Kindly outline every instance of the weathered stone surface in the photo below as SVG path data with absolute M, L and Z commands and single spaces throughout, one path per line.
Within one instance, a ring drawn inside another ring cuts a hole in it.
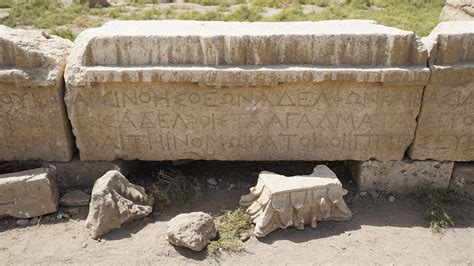
M 383 162 L 374 160 L 359 162 L 351 162 L 351 169 L 352 175 L 355 180 L 358 187 L 361 191 L 366 191 L 370 189 L 375 189 L 385 191 L 401 193 L 417 193 L 422 192 L 428 189 L 442 189 L 447 190 L 449 185 L 454 163 L 453 162 L 423 161 L 414 161 L 407 159 L 400 161 L 387 161 Z
M 200 251 L 205 248 L 210 240 L 216 237 L 217 233 L 217 229 L 213 221 L 211 216 L 203 212 L 194 212 L 190 213 L 186 213 L 180 214 L 171 219 L 166 225 L 166 240 L 173 245 L 181 247 L 185 247 L 195 251 Z
M 49 161 L 66 161 L 71 158 L 72 150 L 72 138 L 63 100 L 64 88 L 63 73 L 67 56 L 72 46 L 72 42 L 55 36 L 49 36 L 38 30 L 27 30 L 13 29 L 0 25 L 0 151 L 0 160 L 20 160 L 37 159 Z
M 0 175 L 0 216 L 9 216 L 17 218 L 30 218 L 56 212 L 58 208 L 58 193 L 54 176 L 49 169 L 41 168 L 8 174 Z
M 60 204 L 63 206 L 71 207 L 78 206 L 88 206 L 90 202 L 90 195 L 80 190 L 73 190 L 63 195 L 60 199 Z
M 112 170 L 107 173 L 96 181 L 92 193 L 90 206 L 88 216 L 86 220 L 86 227 L 89 231 L 92 238 L 96 239 L 114 229 L 120 228 L 122 224 L 147 216 L 152 212 L 153 204 L 153 198 L 147 195 L 143 187 L 132 184 L 118 171 Z
M 465 195 L 474 198 L 474 163 L 470 162 L 471 163 L 455 163 L 454 167 L 451 180 L 449 185 L 449 189 Z
M 247 212 L 252 218 L 255 224 L 255 230 L 254 232 L 257 237 L 263 237 L 279 228 L 283 229 L 292 226 L 300 230 L 304 230 L 304 225 L 309 225 L 315 229 L 319 221 L 342 221 L 351 219 L 352 213 L 346 205 L 344 201 L 343 197 L 347 192 L 342 186 L 336 175 L 326 165 L 319 165 L 314 168 L 312 175 L 294 176 L 289 177 L 267 172 L 261 172 L 259 176 L 257 185 L 250 189 L 251 193 L 243 196 L 240 201 L 241 206 L 248 207 Z
M 73 158 L 70 162 L 44 162 L 42 167 L 48 167 L 54 170 L 58 179 L 58 186 L 62 189 L 66 189 L 76 187 L 93 187 L 94 182 L 110 170 L 116 170 L 126 176 L 137 164 L 136 162 L 119 160 L 113 161 L 82 161 L 77 158 Z
M 451 21 L 461 20 L 462 21 L 474 20 L 474 0 L 447 0 L 445 5 L 442 10 L 440 16 L 440 20 Z
M 430 82 L 425 89 L 415 139 L 408 155 L 413 159 L 419 160 L 430 159 L 444 161 L 467 161 L 474 160 L 474 35 L 474 21 L 472 22 L 441 22 L 424 41 L 429 48 L 430 52 L 429 64 L 431 69 L 431 77 Z
M 263 23 L 172 21 L 110 22 L 101 28 L 86 30 L 77 39 L 66 70 L 67 93 L 65 98 L 82 160 L 112 160 L 116 158 L 150 160 L 207 159 L 230 160 L 318 160 L 369 159 L 392 160 L 401 159 L 412 141 L 421 100 L 423 85 L 427 83 L 429 72 L 426 66 L 427 52 L 414 33 L 378 25 L 370 21 L 347 21 Z

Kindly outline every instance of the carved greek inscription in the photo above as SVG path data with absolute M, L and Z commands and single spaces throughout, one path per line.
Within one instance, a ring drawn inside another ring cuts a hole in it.
M 421 99 L 421 87 L 386 88 L 381 86 L 345 84 L 334 86 L 329 85 L 317 87 L 311 84 L 295 85 L 282 85 L 274 87 L 227 87 L 223 88 L 199 87 L 193 84 L 143 84 L 140 88 L 124 88 L 116 86 L 95 88 L 83 88 L 73 91 L 70 100 L 74 108 L 73 122 L 83 145 L 91 149 L 91 153 L 104 152 L 126 154 L 132 157 L 164 159 L 182 157 L 191 154 L 204 158 L 252 158 L 261 153 L 267 154 L 273 158 L 289 158 L 297 150 L 302 159 L 319 157 L 334 151 L 342 158 L 356 151 L 368 156 L 391 149 L 403 153 L 413 137 L 414 129 Z

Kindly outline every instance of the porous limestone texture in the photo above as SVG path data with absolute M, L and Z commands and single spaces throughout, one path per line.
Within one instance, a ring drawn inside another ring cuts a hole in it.
M 166 225 L 166 238 L 169 243 L 176 246 L 185 247 L 195 251 L 201 251 L 206 247 L 209 241 L 217 236 L 217 229 L 210 215 L 203 212 L 194 212 L 192 213 L 186 213 L 180 214 L 171 219 Z
M 427 160 L 428 161 L 414 161 L 407 159 L 400 161 L 387 161 L 383 162 L 374 160 L 359 162 L 355 161 L 350 163 L 352 175 L 360 191 L 365 191 L 372 189 L 391 192 L 395 192 L 403 194 L 412 193 L 419 193 L 424 192 L 429 189 L 440 189 L 447 190 L 449 185 L 454 163 L 452 162 L 443 162 Z
M 39 30 L 29 30 L 13 29 L 0 25 L 0 160 L 26 160 L 33 159 L 51 161 L 68 161 L 72 154 L 72 135 L 70 131 L 70 125 L 66 113 L 63 99 L 64 93 L 64 87 L 63 74 L 67 57 L 72 46 L 71 41 L 55 36 L 50 36 Z
M 474 160 L 474 22 L 441 22 L 425 40 L 430 52 L 429 64 L 431 71 L 430 83 L 425 88 L 415 139 L 408 155 L 413 159 L 418 160 L 432 159 L 442 161 L 469 161 Z
M 474 20 L 474 0 L 447 0 L 445 5 L 442 10 L 440 16 L 440 20 L 451 21 L 467 21 Z
M 116 170 L 126 176 L 138 164 L 134 161 L 125 161 L 121 160 L 111 161 L 82 161 L 74 157 L 71 161 L 65 162 L 43 162 L 41 167 L 47 167 L 52 169 L 55 171 L 58 181 L 59 188 L 63 190 L 75 187 L 93 187 L 94 182 L 110 170 Z
M 461 194 L 474 198 L 474 165 L 473 161 L 468 163 L 455 163 L 453 171 L 451 180 L 449 186 L 449 190 L 455 191 Z
M 413 139 L 423 88 L 430 75 L 426 66 L 427 51 L 414 33 L 379 25 L 372 21 L 340 21 L 268 23 L 179 21 L 117 21 L 106 23 L 103 27 L 84 31 L 77 39 L 75 47 L 68 60 L 65 76 L 67 85 L 66 104 L 82 160 L 111 160 L 115 159 L 166 160 L 193 159 L 218 160 L 326 160 L 365 159 L 394 160 L 401 159 Z
M 58 193 L 54 176 L 49 169 L 42 168 L 35 169 L 8 174 L 0 175 L 0 217 L 5 216 L 9 216 L 17 218 L 30 218 L 56 212 L 58 208 Z
M 342 221 L 351 219 L 352 213 L 346 205 L 344 201 L 343 197 L 347 192 L 342 186 L 336 175 L 326 165 L 319 165 L 314 168 L 312 175 L 292 176 L 288 177 L 270 172 L 263 171 L 259 175 L 258 181 L 256 186 L 250 189 L 251 193 L 243 196 L 240 201 L 240 206 L 247 207 L 247 212 L 251 217 L 255 224 L 255 228 L 254 232 L 257 237 L 263 237 L 280 228 L 284 229 L 290 226 L 295 227 L 300 230 L 304 230 L 304 225 L 309 225 L 315 229 L 319 221 Z
M 113 170 L 107 173 L 96 181 L 92 193 L 88 216 L 86 220 L 86 226 L 92 238 L 96 239 L 114 229 L 120 228 L 122 224 L 147 216 L 152 212 L 154 198 L 146 194 L 143 187 L 132 184 L 118 171 Z

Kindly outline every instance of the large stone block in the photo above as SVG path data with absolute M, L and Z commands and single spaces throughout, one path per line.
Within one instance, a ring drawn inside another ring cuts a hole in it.
M 0 175 L 0 216 L 9 216 L 19 218 L 30 218 L 56 212 L 58 208 L 58 193 L 56 185 L 56 181 L 49 169 L 41 168 L 24 171 L 8 174 Z
M 137 165 L 135 161 L 125 161 L 121 160 L 111 161 L 82 161 L 77 158 L 75 158 L 68 162 L 43 162 L 41 167 L 50 168 L 55 171 L 58 181 L 58 185 L 60 189 L 68 189 L 74 187 L 92 187 L 97 179 L 98 179 L 109 171 L 114 170 L 121 172 L 123 175 L 127 175 Z
M 72 42 L 55 36 L 49 36 L 38 30 L 27 30 L 13 29 L 0 25 L 0 160 L 23 160 L 34 159 L 50 161 L 66 161 L 71 158 L 72 150 L 72 136 L 63 101 L 64 87 L 63 75 L 66 59 L 72 46 Z
M 455 163 L 454 167 L 451 180 L 449 185 L 449 189 L 465 195 L 474 198 L 474 163 L 470 162 L 471 163 Z
M 454 163 L 453 162 L 423 161 L 414 161 L 407 159 L 400 161 L 387 161 L 383 162 L 374 160 L 364 161 L 356 161 L 350 162 L 350 166 L 353 178 L 354 178 L 358 187 L 362 191 L 366 191 L 370 189 L 402 193 L 417 193 L 425 191 L 427 189 L 440 189 L 447 190 L 449 185 Z
M 457 161 L 467 161 L 474 160 L 474 26 L 474 22 L 446 22 L 440 23 L 425 41 L 430 48 L 430 56 L 429 63 L 431 70 L 431 80 L 425 89 L 415 138 L 409 154 L 412 159 L 421 160 L 427 159 Z
M 145 21 L 119 22 L 115 21 L 98 28 L 84 31 L 77 39 L 65 75 L 67 85 L 66 104 L 82 160 L 112 160 L 116 158 L 150 160 L 203 159 L 230 160 L 326 160 L 365 159 L 394 160 L 401 159 L 412 141 L 424 86 L 430 76 L 426 66 L 427 52 L 417 37 L 411 32 L 378 25 L 370 21 L 347 21 L 264 23 L 175 21 Z

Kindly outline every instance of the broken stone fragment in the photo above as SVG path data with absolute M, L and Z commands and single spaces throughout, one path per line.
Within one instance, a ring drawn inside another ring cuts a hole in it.
M 250 189 L 251 193 L 243 196 L 240 201 L 241 206 L 248 207 L 247 212 L 251 217 L 256 226 L 254 232 L 257 237 L 263 237 L 280 228 L 284 229 L 290 226 L 295 227 L 301 231 L 306 224 L 315 229 L 318 221 L 342 221 L 351 219 L 352 214 L 344 201 L 343 197 L 347 192 L 342 186 L 336 175 L 327 166 L 319 165 L 314 168 L 312 175 L 294 176 L 289 177 L 265 171 L 261 172 L 259 176 L 257 185 Z
M 188 248 L 195 251 L 200 251 L 205 248 L 210 240 L 216 237 L 217 234 L 217 230 L 211 216 L 203 212 L 195 212 L 191 213 L 186 213 L 177 215 L 168 222 L 166 226 L 166 240 L 173 245 Z
M 96 181 L 92 193 L 90 206 L 88 216 L 86 220 L 86 227 L 89 231 L 92 238 L 96 239 L 114 229 L 120 228 L 122 224 L 147 216 L 152 212 L 154 198 L 146 194 L 143 187 L 132 184 L 118 171 L 112 170 L 107 173 Z
M 36 169 L 7 174 L 0 175 L 0 216 L 9 216 L 17 218 L 30 218 L 56 212 L 58 208 L 58 193 L 56 183 L 54 176 L 49 169 L 43 168 Z
M 80 190 L 75 190 L 65 194 L 65 195 L 60 198 L 60 204 L 63 206 L 71 207 L 78 206 L 85 206 L 89 205 L 90 201 L 90 195 L 89 195 L 84 192 Z

